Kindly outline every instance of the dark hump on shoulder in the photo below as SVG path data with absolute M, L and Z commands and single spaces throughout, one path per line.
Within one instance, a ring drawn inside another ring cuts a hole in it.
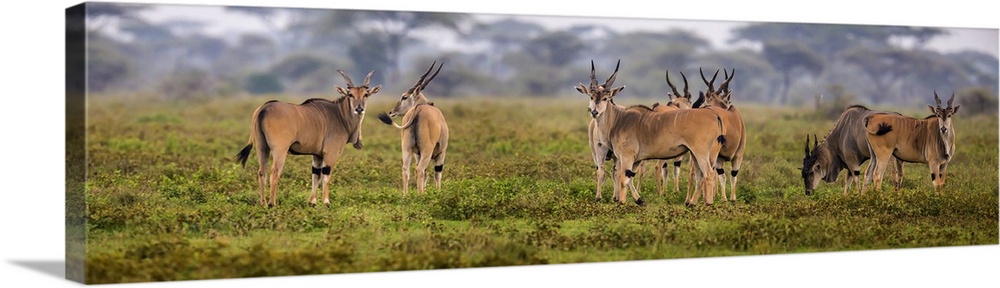
M 304 101 L 300 104 L 298 104 L 304 106 L 309 105 L 315 105 L 333 103 L 330 101 L 325 99 L 319 98 L 311 98 Z
M 641 111 L 653 111 L 653 108 L 650 107 L 642 104 L 635 104 L 637 105 L 632 105 L 627 107 L 626 110 Z
M 853 110 L 867 111 L 872 110 L 861 104 L 855 104 L 848 107 L 844 110 L 850 110 L 855 109 Z

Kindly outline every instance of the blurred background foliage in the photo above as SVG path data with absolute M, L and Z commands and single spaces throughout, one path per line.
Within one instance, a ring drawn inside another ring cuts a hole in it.
M 431 97 L 520 96 L 545 97 L 574 95 L 573 85 L 588 81 L 590 60 L 596 61 L 599 77 L 607 77 L 617 59 L 623 60 L 618 83 L 628 85 L 624 97 L 663 98 L 669 90 L 662 75 L 668 69 L 680 84 L 679 71 L 687 74 L 692 93 L 706 88 L 697 73 L 700 67 L 708 74 L 722 68 L 738 70 L 733 85 L 736 101 L 775 105 L 815 106 L 851 103 L 875 105 L 915 105 L 927 103 L 935 89 L 940 94 L 956 93 L 959 103 L 969 103 L 968 112 L 997 113 L 998 60 L 994 55 L 969 51 L 942 53 L 927 48 L 928 41 L 947 34 L 946 29 L 915 27 L 769 23 L 750 23 L 734 28 L 727 47 L 715 47 L 697 31 L 670 29 L 658 32 L 643 31 L 619 32 L 603 25 L 578 25 L 554 30 L 530 21 L 500 17 L 489 21 L 472 14 L 392 11 L 309 9 L 257 7 L 225 7 L 225 12 L 246 15 L 265 24 L 261 31 L 236 35 L 212 36 L 204 32 L 205 23 L 194 21 L 153 22 L 142 15 L 156 6 L 90 2 L 88 13 L 88 90 L 102 94 L 149 94 L 181 99 L 267 94 L 334 94 L 333 85 L 344 85 L 336 69 L 347 71 L 358 82 L 369 70 L 378 70 L 371 83 L 383 84 L 388 94 L 402 93 L 432 61 L 445 61 L 445 70 L 427 90 Z

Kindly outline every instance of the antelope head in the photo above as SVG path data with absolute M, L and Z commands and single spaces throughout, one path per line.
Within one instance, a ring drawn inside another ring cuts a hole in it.
M 620 58 L 616 65 L 615 71 L 611 74 L 604 84 L 599 84 L 597 79 L 593 59 L 591 62 L 592 66 L 591 73 L 591 81 L 589 87 L 581 83 L 575 87 L 580 93 L 588 95 L 591 101 L 588 107 L 588 110 L 592 118 L 596 118 L 606 111 L 608 104 L 614 105 L 612 99 L 616 95 L 624 89 L 625 85 L 613 88 L 609 88 L 614 84 L 620 65 Z
M 691 102 L 692 95 L 689 91 L 688 82 L 685 75 L 681 71 L 680 73 L 683 79 L 684 85 L 683 94 L 678 91 L 676 87 L 671 82 L 669 78 L 669 71 L 667 71 L 665 78 L 667 83 L 671 90 L 668 94 L 668 96 L 671 100 L 668 106 L 672 106 L 681 109 L 692 109 L 692 100 Z
M 820 161 L 820 151 L 816 151 L 816 146 L 818 146 L 818 140 L 816 136 L 813 137 L 813 148 L 809 149 L 809 138 L 807 134 L 807 138 L 805 142 L 805 156 L 803 159 L 803 165 L 800 169 L 805 186 L 805 195 L 811 195 L 817 185 L 818 185 L 819 181 L 825 177 L 828 171 L 826 171 L 826 165 Z
M 731 102 L 732 91 L 728 86 L 735 75 L 735 68 L 732 74 L 730 74 L 723 68 L 725 80 L 720 85 L 718 90 L 715 90 L 714 86 L 714 82 L 719 71 L 717 70 L 710 81 L 706 78 L 702 72 L 702 79 L 708 87 L 707 95 L 704 96 L 710 105 L 717 106 L 727 110 L 732 107 Z
M 336 90 L 342 95 L 348 98 L 347 100 L 354 114 L 360 117 L 363 117 L 366 107 L 367 98 L 379 92 L 381 88 L 381 84 L 374 87 L 369 87 L 371 76 L 376 72 L 373 69 L 365 78 L 362 86 L 354 86 L 354 85 L 350 77 L 342 70 L 336 70 L 342 75 L 346 82 L 347 87 L 335 86 Z
M 431 72 L 434 68 L 436 61 L 434 61 L 423 75 L 421 75 L 417 82 L 410 88 L 401 95 L 399 100 L 392 110 L 388 112 L 390 117 L 396 117 L 405 114 L 410 109 L 420 104 L 430 103 L 422 92 L 428 83 L 436 77 L 440 71 L 441 67 L 443 66 L 443 62 L 439 65 L 432 75 Z
M 938 119 L 938 132 L 944 146 L 945 158 L 949 158 L 953 151 L 949 151 L 954 143 L 950 143 L 954 140 L 954 132 L 952 128 L 952 116 L 959 110 L 960 105 L 952 107 L 954 96 L 954 91 L 947 102 L 947 108 L 941 108 L 941 101 L 935 90 L 934 92 L 934 97 L 937 107 L 928 105 L 931 111 Z

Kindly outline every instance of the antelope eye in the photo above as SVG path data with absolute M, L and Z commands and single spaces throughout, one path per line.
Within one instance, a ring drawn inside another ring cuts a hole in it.
M 408 97 L 407 96 L 403 96 L 402 99 L 403 100 L 407 100 Z

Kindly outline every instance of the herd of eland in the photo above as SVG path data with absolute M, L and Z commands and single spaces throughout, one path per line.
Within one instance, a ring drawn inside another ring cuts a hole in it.
M 736 72 L 723 69 L 723 81 L 715 88 L 718 69 L 710 79 L 699 69 L 706 91 L 699 91 L 699 98 L 693 102 L 686 75 L 679 71 L 684 84 L 683 93 L 671 82 L 669 70 L 665 76 L 670 101 L 664 104 L 622 106 L 613 101 L 627 86 L 614 86 L 621 64 L 619 59 L 614 70 L 602 85 L 598 80 L 595 66 L 592 60 L 589 85 L 580 84 L 574 87 L 580 93 L 588 96 L 588 141 L 596 174 L 596 199 L 601 202 L 606 160 L 613 160 L 613 201 L 624 204 L 630 191 L 636 205 L 645 205 L 636 185 L 645 161 L 656 164 L 655 184 L 660 195 L 669 184 L 669 161 L 673 162 L 673 191 L 679 192 L 680 163 L 686 156 L 691 162 L 685 205 L 713 204 L 716 193 L 721 192 L 722 201 L 736 201 L 737 177 L 743 163 L 747 133 L 742 114 L 733 101 L 732 81 Z M 848 170 L 843 193 L 847 195 L 852 185 L 863 194 L 870 184 L 879 190 L 886 167 L 893 168 L 892 181 L 895 189 L 899 189 L 903 180 L 903 162 L 925 163 L 929 166 L 933 188 L 937 191 L 945 184 L 947 166 L 955 154 L 955 134 L 951 119 L 961 106 L 952 106 L 954 92 L 943 109 L 936 90 L 934 96 L 936 106 L 929 106 L 932 115 L 919 119 L 888 111 L 875 111 L 861 105 L 847 107 L 821 142 L 814 134 L 812 148 L 807 134 L 801 170 L 806 195 L 811 195 L 820 181 L 835 182 L 842 170 Z M 322 182 L 323 203 L 329 205 L 329 181 L 334 168 L 347 143 L 362 150 L 361 125 L 364 119 L 368 98 L 378 93 L 383 87 L 370 84 L 374 70 L 368 73 L 361 86 L 355 86 L 347 72 L 337 70 L 345 80 L 346 87 L 334 86 L 340 97 L 332 100 L 315 98 L 296 104 L 273 100 L 263 103 L 251 114 L 249 142 L 236 156 L 236 160 L 245 165 L 252 151 L 257 151 L 260 204 L 267 207 L 275 207 L 279 179 L 288 155 L 312 155 L 312 188 L 308 203 L 315 206 L 317 200 L 317 190 Z M 405 196 L 409 188 L 411 163 L 415 160 L 416 183 L 419 194 L 425 194 L 428 166 L 433 162 L 435 186 L 439 190 L 450 135 L 445 116 L 424 94 L 425 87 L 438 75 L 443 65 L 435 61 L 399 99 L 391 110 L 377 115 L 380 121 L 400 131 L 402 159 L 402 188 Z M 869 159 L 869 164 L 862 182 L 860 166 Z M 724 161 L 731 163 L 728 178 L 723 167 Z M 394 122 L 393 117 L 401 117 L 401 125 Z

